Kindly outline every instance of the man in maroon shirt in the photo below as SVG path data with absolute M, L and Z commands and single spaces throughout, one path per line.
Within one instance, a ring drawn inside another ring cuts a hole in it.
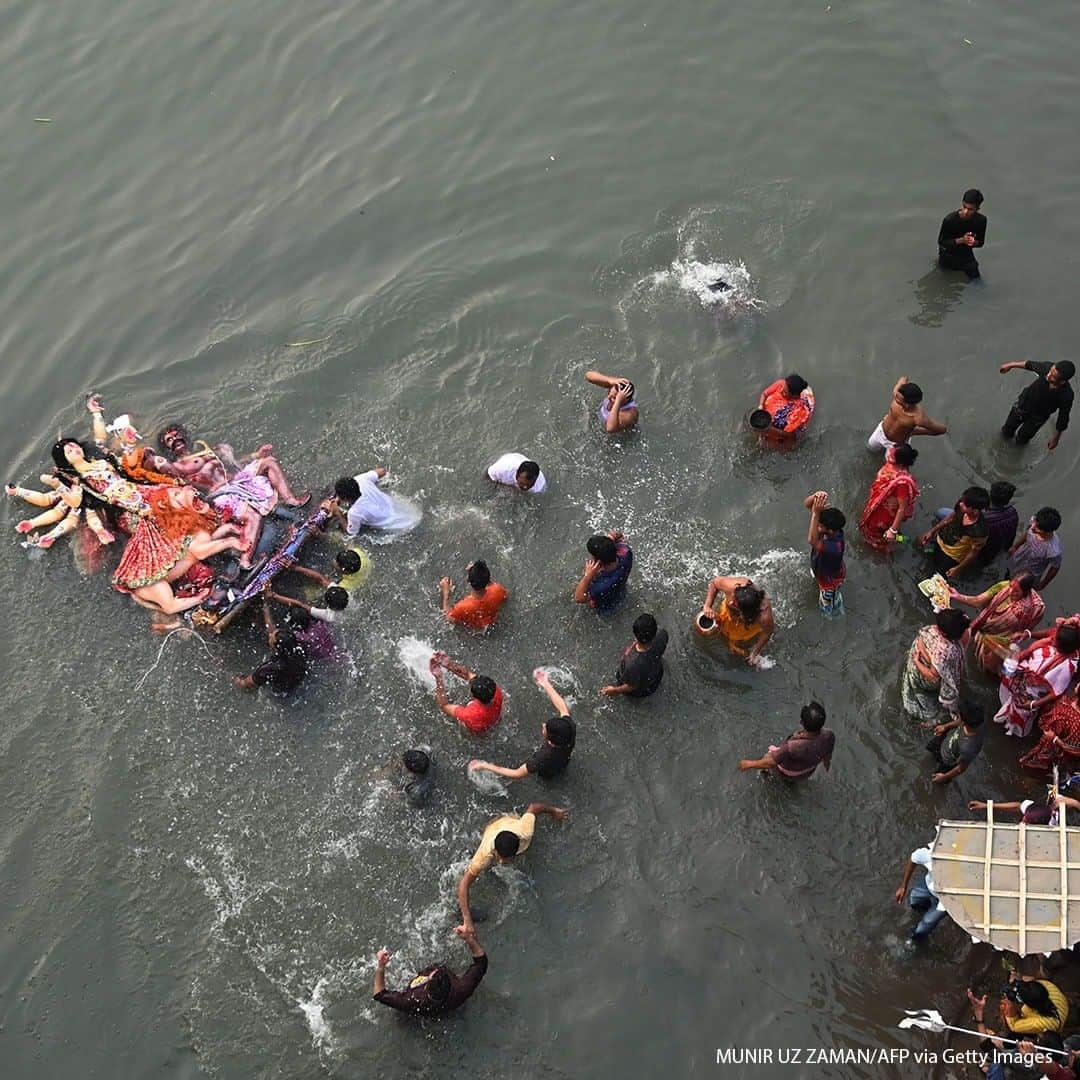
M 740 772 L 754 769 L 779 771 L 781 775 L 789 779 L 808 779 L 820 763 L 828 771 L 831 766 L 831 759 L 835 743 L 834 733 L 824 727 L 826 716 L 823 706 L 816 702 L 812 702 L 801 709 L 802 728 L 791 735 L 778 746 L 770 746 L 768 753 L 760 759 L 744 759 L 739 762 Z
M 392 955 L 384 948 L 377 953 L 373 992 L 374 1000 L 391 1008 L 416 1015 L 431 1016 L 443 1015 L 461 1006 L 473 993 L 485 975 L 488 964 L 486 953 L 479 944 L 473 931 L 458 926 L 454 931 L 465 943 L 473 957 L 472 964 L 462 975 L 456 975 L 444 964 L 432 965 L 415 975 L 404 990 L 386 990 L 385 985 L 385 971 Z

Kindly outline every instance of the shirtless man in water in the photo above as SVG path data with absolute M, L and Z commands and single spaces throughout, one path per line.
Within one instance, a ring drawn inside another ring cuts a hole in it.
M 894 387 L 889 410 L 868 440 L 868 446 L 872 451 L 884 452 L 893 447 L 907 443 L 912 435 L 943 435 L 948 431 L 945 425 L 929 417 L 920 405 L 924 394 L 919 386 L 908 381 L 907 376 L 901 376 Z

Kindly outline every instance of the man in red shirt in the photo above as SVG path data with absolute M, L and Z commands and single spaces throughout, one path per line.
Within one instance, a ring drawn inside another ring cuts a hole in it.
M 435 652 L 432 657 L 429 666 L 435 681 L 435 698 L 440 710 L 450 718 L 459 722 L 472 734 L 483 734 L 500 720 L 503 701 L 502 691 L 490 677 L 475 674 L 466 667 L 451 660 L 445 652 Z M 469 683 L 471 699 L 467 705 L 455 705 L 448 702 L 442 672 L 443 668 Z

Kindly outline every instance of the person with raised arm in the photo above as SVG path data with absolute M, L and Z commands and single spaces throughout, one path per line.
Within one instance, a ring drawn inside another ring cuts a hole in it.
M 607 433 L 612 434 L 629 429 L 635 426 L 639 418 L 639 407 L 636 401 L 634 384 L 624 377 L 610 376 L 590 369 L 585 376 L 587 381 L 606 390 L 607 394 L 599 408 L 598 416 Z

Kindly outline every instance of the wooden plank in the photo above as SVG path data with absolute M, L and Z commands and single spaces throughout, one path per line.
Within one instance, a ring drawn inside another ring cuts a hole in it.
M 1018 900 L 1019 946 L 1018 952 L 1021 957 L 1026 956 L 1027 912 L 1027 903 L 1026 899 L 1027 885 L 1026 842 L 1026 828 L 1022 827 L 1018 835 L 1019 887 L 1020 895 Z
M 933 862 L 962 862 L 983 864 L 985 856 L 934 851 L 933 856 Z M 1028 868 L 1056 870 L 1063 866 L 1057 861 L 1029 860 L 1025 863 Z M 993 857 L 991 861 L 994 866 L 1006 866 L 1017 867 L 1021 862 L 1017 859 L 1010 859 L 999 857 Z M 1067 870 L 1080 870 L 1080 863 L 1066 863 L 1063 868 Z
M 988 931 L 990 924 L 990 911 L 991 903 L 990 880 L 992 855 L 994 822 L 993 813 L 993 800 L 987 802 L 986 810 L 987 816 L 984 861 L 983 894 L 983 916 L 982 927 Z
M 1060 908 L 1061 912 L 1060 947 L 1064 949 L 1069 947 L 1068 934 L 1068 900 L 1069 894 L 1067 860 L 1066 812 L 1063 806 L 1059 813 L 1059 845 L 1061 864 L 1060 887 Z M 1055 765 L 1055 792 L 1057 784 L 1057 769 Z
M 960 896 L 991 896 L 995 898 L 1017 899 L 1022 895 L 1018 890 L 987 890 L 983 888 L 961 887 L 939 887 L 935 879 L 935 893 L 939 895 Z M 1056 903 L 1061 899 L 1058 893 L 1038 893 L 1029 891 L 1024 895 L 1031 900 L 1050 901 Z

